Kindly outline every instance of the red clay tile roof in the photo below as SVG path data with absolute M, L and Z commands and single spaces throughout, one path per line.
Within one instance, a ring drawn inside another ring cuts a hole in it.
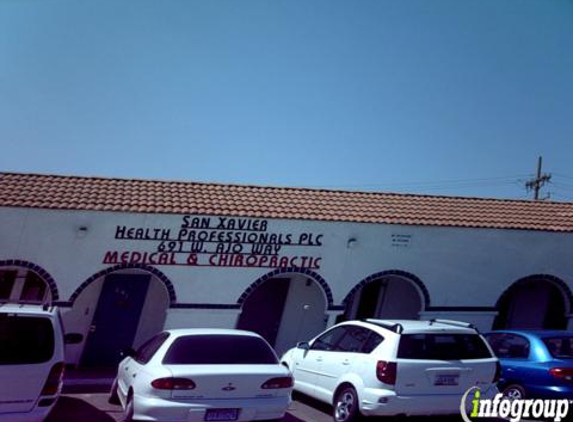
M 147 213 L 191 214 L 245 217 L 298 219 L 328 221 L 433 226 L 536 230 L 566 232 L 573 232 L 573 203 L 545 202 L 399 194 L 253 186 L 221 184 L 159 181 L 10 173 L 0 173 L 0 206 L 53 209 L 109 211 Z

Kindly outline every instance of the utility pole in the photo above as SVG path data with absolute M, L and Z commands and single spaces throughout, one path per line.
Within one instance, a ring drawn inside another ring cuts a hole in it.
M 542 167 L 542 159 L 541 155 L 538 159 L 537 174 L 536 178 L 526 182 L 526 188 L 528 191 L 533 190 L 534 192 L 534 200 L 539 200 L 539 191 L 543 185 L 551 180 L 551 174 L 541 173 Z M 546 197 L 541 199 L 548 199 L 549 196 Z

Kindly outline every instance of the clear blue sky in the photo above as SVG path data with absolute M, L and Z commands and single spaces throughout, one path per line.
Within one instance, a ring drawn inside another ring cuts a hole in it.
M 9 171 L 285 186 L 302 186 L 470 196 L 526 198 L 523 181 L 534 173 L 538 154 L 544 156 L 544 170 L 553 173 L 553 184 L 543 190 L 557 200 L 573 200 L 573 0 L 202 0 L 106 1 L 0 0 L 0 171 Z

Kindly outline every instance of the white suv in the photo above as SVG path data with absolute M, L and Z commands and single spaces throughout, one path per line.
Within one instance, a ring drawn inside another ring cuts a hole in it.
M 454 414 L 459 412 L 462 395 L 471 387 L 478 387 L 489 396 L 496 393 L 495 383 L 499 374 L 499 364 L 488 344 L 471 324 L 455 321 L 439 320 L 425 321 L 369 320 L 363 321 L 350 321 L 337 324 L 308 342 L 299 343 L 296 348 L 289 350 L 280 361 L 291 370 L 295 379 L 294 389 L 334 406 L 334 421 L 347 422 L 354 420 L 361 414 L 365 416 Z
M 61 391 L 64 366 L 64 338 L 59 314 L 56 308 L 49 306 L 0 303 L 0 422 L 35 422 L 42 421 L 53 407 Z M 82 340 L 79 334 L 69 335 L 71 344 Z

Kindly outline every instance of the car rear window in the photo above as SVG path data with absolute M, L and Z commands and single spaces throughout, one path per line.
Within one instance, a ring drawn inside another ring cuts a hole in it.
M 167 352 L 163 360 L 163 364 L 273 364 L 278 363 L 276 356 L 272 349 L 261 339 L 256 337 L 235 335 L 194 335 L 181 337 L 175 340 Z
M 530 343 L 528 339 L 518 334 L 501 332 L 503 333 L 494 333 L 486 334 L 485 337 L 497 357 L 503 359 L 526 359 L 529 357 L 530 349 Z
M 434 360 L 448 360 L 479 359 L 492 357 L 491 353 L 479 335 L 471 334 L 405 334 L 401 336 L 398 352 L 398 358 L 407 359 Z
M 567 359 L 573 359 L 573 337 L 554 337 L 550 338 L 543 338 L 543 341 L 551 354 L 554 358 Z
M 54 329 L 50 319 L 43 317 L 37 317 L 21 316 L 4 313 L 0 313 L 0 365 L 36 364 L 46 362 L 52 358 L 54 351 Z

